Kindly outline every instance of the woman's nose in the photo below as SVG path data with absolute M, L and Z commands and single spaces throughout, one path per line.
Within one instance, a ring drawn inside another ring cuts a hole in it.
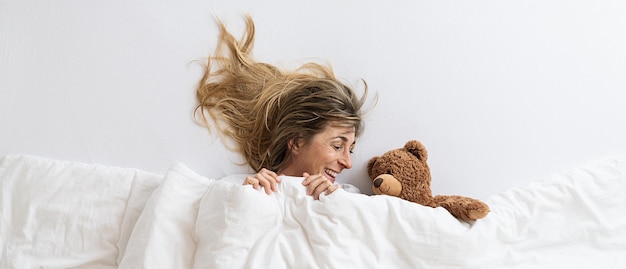
M 350 152 L 349 151 L 342 153 L 342 158 L 340 159 L 340 163 L 345 169 L 349 169 L 352 167 L 351 156 Z

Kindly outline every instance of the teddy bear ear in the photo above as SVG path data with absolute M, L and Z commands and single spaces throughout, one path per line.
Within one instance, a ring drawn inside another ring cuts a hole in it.
M 372 175 L 372 169 L 374 165 L 378 159 L 380 157 L 373 157 L 368 161 L 367 168 L 368 175 L 371 179 L 373 177 L 371 176 L 376 176 L 378 175 Z
M 409 152 L 416 156 L 419 160 L 426 161 L 428 157 L 428 153 L 424 145 L 420 142 L 416 140 L 410 140 L 405 144 L 404 148 Z

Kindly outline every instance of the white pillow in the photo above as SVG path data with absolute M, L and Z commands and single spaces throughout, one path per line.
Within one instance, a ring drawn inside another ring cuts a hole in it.
M 128 237 L 147 199 L 160 182 L 161 176 L 133 169 L 106 167 L 105 166 L 47 159 L 33 156 L 5 156 L 0 164 L 0 213 L 1 217 L 0 234 L 0 268 L 117 268 L 119 254 L 124 252 Z

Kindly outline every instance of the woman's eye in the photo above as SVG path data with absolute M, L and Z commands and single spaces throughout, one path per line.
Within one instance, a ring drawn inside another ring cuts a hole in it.
M 344 150 L 346 146 L 344 145 L 331 145 L 334 150 L 339 151 L 344 151 Z M 350 146 L 349 150 L 348 148 L 350 154 L 352 154 L 354 151 L 354 146 Z

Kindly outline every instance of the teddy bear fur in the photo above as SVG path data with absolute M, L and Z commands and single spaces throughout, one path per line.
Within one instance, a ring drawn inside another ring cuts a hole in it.
M 368 163 L 368 174 L 372 181 L 372 187 L 375 194 L 384 194 L 394 196 L 429 207 L 443 207 L 448 211 L 456 218 L 465 221 L 474 221 L 485 217 L 489 211 L 488 205 L 479 200 L 467 197 L 455 195 L 438 195 L 433 197 L 431 189 L 431 176 L 430 169 L 427 163 L 428 153 L 422 143 L 416 140 L 409 140 L 403 148 L 394 149 L 386 152 L 382 155 L 371 158 Z

